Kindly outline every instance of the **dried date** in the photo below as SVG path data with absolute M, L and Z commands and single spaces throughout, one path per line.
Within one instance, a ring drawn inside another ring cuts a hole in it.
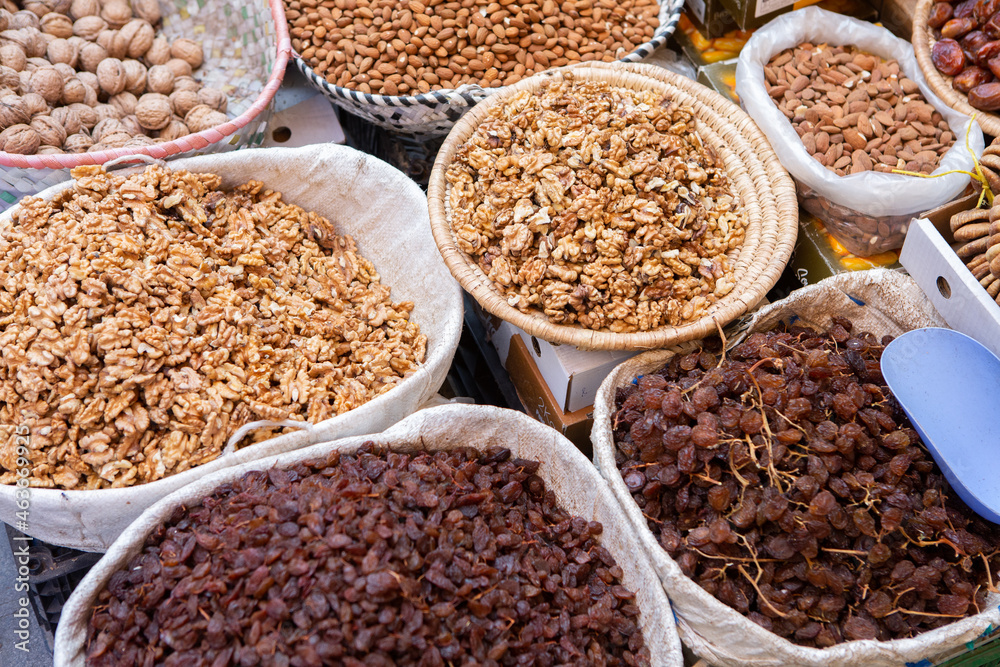
M 936 68 L 943 74 L 950 76 L 954 76 L 960 73 L 966 66 L 967 58 L 958 42 L 953 39 L 943 39 L 936 42 L 932 48 L 932 61 Z
M 993 82 L 980 85 L 970 90 L 968 95 L 970 105 L 978 109 L 986 111 L 992 111 L 1000 109 L 1000 83 Z

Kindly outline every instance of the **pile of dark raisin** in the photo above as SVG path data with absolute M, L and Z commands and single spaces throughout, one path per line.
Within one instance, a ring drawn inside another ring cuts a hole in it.
M 891 338 L 853 331 L 849 320 L 837 318 L 825 334 L 797 326 L 752 335 L 724 356 L 702 349 L 673 359 L 663 368 L 618 391 L 614 424 L 617 463 L 625 483 L 662 546 L 686 574 L 714 596 L 768 630 L 803 646 L 826 647 L 848 640 L 907 638 L 980 611 L 996 575 L 1000 528 L 977 517 L 951 490 L 883 380 L 878 359 Z
M 391 453 L 377 450 L 368 444 L 355 455 L 332 455 L 328 460 L 253 473 L 220 487 L 195 507 L 178 509 L 166 524 L 158 527 L 124 569 L 114 574 L 99 597 L 89 625 L 87 665 L 344 665 L 348 667 L 406 665 L 649 665 L 633 593 L 621 585 L 622 570 L 599 542 L 602 525 L 567 514 L 536 473 L 540 463 L 511 457 L 510 450 Z

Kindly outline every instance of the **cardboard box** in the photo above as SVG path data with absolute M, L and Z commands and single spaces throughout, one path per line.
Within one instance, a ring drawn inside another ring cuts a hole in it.
M 559 431 L 576 445 L 588 458 L 592 456 L 592 446 L 590 440 L 590 434 L 593 422 L 593 410 L 591 406 L 572 412 L 562 410 L 534 362 L 528 348 L 520 337 L 515 334 L 508 341 L 508 353 L 506 359 L 506 367 L 524 407 L 531 416 Z
M 599 386 L 616 366 L 639 353 L 627 351 L 583 351 L 569 345 L 552 344 L 533 336 L 509 323 L 485 312 L 476 303 L 474 310 L 486 329 L 488 336 L 496 349 L 502 364 L 510 371 L 507 360 L 511 350 L 512 340 L 520 340 L 533 364 L 538 370 L 559 409 L 567 413 L 576 412 L 592 405 Z
M 900 261 L 921 288 L 950 327 L 977 340 L 1000 357 L 1000 307 L 975 278 L 941 235 L 930 220 L 922 218 L 911 222 L 901 255 Z
M 753 30 L 767 23 L 781 14 L 818 3 L 823 9 L 863 20 L 872 21 L 878 19 L 878 7 L 864 0 L 799 0 L 721 0 L 722 5 L 729 11 L 739 28 L 743 30 Z M 874 0 L 879 3 L 883 0 Z

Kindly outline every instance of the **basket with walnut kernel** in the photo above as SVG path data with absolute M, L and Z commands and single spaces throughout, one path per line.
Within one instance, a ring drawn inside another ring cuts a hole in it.
M 442 383 L 462 327 L 460 294 L 441 262 L 426 226 L 412 224 L 425 210 L 420 188 L 387 165 L 350 149 L 325 145 L 300 149 L 267 149 L 180 161 L 175 171 L 159 164 L 112 173 L 97 165 L 73 169 L 74 181 L 26 199 L 0 220 L 0 345 L 5 362 L 0 367 L 0 520 L 13 522 L 15 483 L 31 486 L 33 522 L 23 531 L 53 544 L 102 549 L 149 503 L 212 470 L 309 444 L 319 438 L 380 431 L 425 403 Z M 387 195 L 384 201 L 370 201 L 356 194 L 369 186 Z M 129 495 L 123 507 L 110 502 L 122 490 Z M 306 430 L 279 436 L 282 426 Z
M 773 285 L 789 258 L 798 227 L 794 187 L 761 134 L 742 110 L 712 91 L 658 68 L 636 65 L 592 65 L 553 71 L 517 84 L 481 103 L 458 123 L 439 153 L 431 178 L 428 196 L 435 239 L 452 273 L 487 311 L 544 340 L 590 349 L 639 349 L 660 347 L 707 335 L 755 306 Z

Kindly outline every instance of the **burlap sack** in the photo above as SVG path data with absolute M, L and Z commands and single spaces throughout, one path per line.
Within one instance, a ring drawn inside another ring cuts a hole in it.
M 159 501 L 128 527 L 76 589 L 64 608 L 56 634 L 54 656 L 55 667 L 84 664 L 86 630 L 95 598 L 112 574 L 140 551 L 147 535 L 179 506 L 191 506 L 221 484 L 235 479 L 247 472 L 326 456 L 333 449 L 351 453 L 368 440 L 402 451 L 423 450 L 434 451 L 466 446 L 482 450 L 495 446 L 508 447 L 515 456 L 542 461 L 538 474 L 568 512 L 603 523 L 602 545 L 610 551 L 624 572 L 623 584 L 636 593 L 645 641 L 649 647 L 654 667 L 682 667 L 681 648 L 668 601 L 619 504 L 589 461 L 562 434 L 518 412 L 487 406 L 450 405 L 424 410 L 411 416 L 381 434 L 354 437 L 326 443 L 229 468 L 203 478 Z
M 827 649 L 803 648 L 765 630 L 708 593 L 682 572 L 658 543 L 626 487 L 615 464 L 611 424 L 616 389 L 630 383 L 635 377 L 662 367 L 673 355 L 671 350 L 648 352 L 623 363 L 605 380 L 596 396 L 592 437 L 595 461 L 628 515 L 671 600 L 684 644 L 713 665 L 733 667 L 790 665 L 824 667 L 877 667 L 921 664 L 978 637 L 1000 621 L 1000 595 L 991 594 L 984 612 L 912 638 L 885 642 L 871 640 L 846 642 Z M 781 321 L 796 321 L 819 328 L 830 327 L 832 314 L 850 318 L 858 328 L 879 335 L 898 335 L 910 329 L 929 326 L 947 326 L 911 278 L 893 271 L 875 270 L 864 272 L 840 274 L 794 292 L 789 298 L 760 309 L 749 318 L 748 332 L 768 330 Z
M 445 266 L 431 236 L 425 197 L 417 185 L 396 169 L 375 158 L 343 146 L 324 144 L 294 149 L 270 148 L 196 157 L 170 162 L 172 168 L 214 172 L 223 176 L 223 187 L 229 188 L 254 179 L 282 193 L 285 200 L 328 217 L 340 232 L 354 236 L 361 253 L 374 264 L 384 284 L 391 287 L 393 300 L 415 302 L 412 316 L 428 339 L 426 360 L 419 370 L 390 391 L 356 409 L 318 424 L 311 430 L 289 434 L 224 455 L 214 461 L 150 483 L 127 488 L 87 491 L 31 490 L 26 533 L 50 543 L 90 551 L 105 551 L 121 531 L 150 505 L 175 490 L 221 468 L 339 437 L 381 431 L 413 412 L 439 389 L 449 368 L 459 340 L 463 318 L 461 291 Z M 0 520 L 18 526 L 14 486 L 0 486 Z M 48 199 L 71 184 L 66 182 L 38 194 Z M 9 223 L 11 210 L 0 216 L 0 227 Z

